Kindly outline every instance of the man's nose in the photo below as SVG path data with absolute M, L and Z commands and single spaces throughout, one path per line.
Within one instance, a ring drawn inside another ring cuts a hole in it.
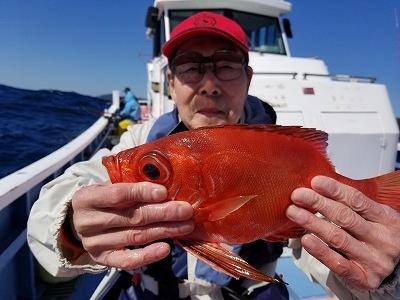
M 205 95 L 209 94 L 210 95 L 217 95 L 221 93 L 221 91 L 219 87 L 219 81 L 214 72 L 213 67 L 212 65 L 203 65 L 202 68 L 203 66 L 202 72 L 204 72 L 204 76 L 200 82 L 201 86 L 200 89 L 200 93 Z

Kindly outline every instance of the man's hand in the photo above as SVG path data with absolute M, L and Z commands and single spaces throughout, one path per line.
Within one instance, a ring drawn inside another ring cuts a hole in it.
M 389 207 L 378 203 L 370 199 L 355 189 L 340 183 L 333 179 L 317 175 L 311 182 L 312 189 L 300 188 L 295 190 L 292 194 L 293 205 L 288 208 L 287 213 L 288 218 L 312 233 L 302 237 L 301 241 L 304 248 L 313 256 L 342 278 L 348 284 L 354 287 L 369 290 L 376 290 L 385 278 L 391 274 L 398 263 L 400 258 L 400 214 Z M 317 211 L 334 223 L 333 224 L 317 217 L 309 211 Z
M 167 196 L 167 190 L 163 186 L 145 182 L 140 183 L 124 183 L 109 185 L 97 185 L 85 187 L 76 192 L 72 199 L 71 224 L 75 237 L 82 242 L 83 246 L 96 263 L 111 267 L 115 267 L 127 270 L 131 270 L 159 260 L 167 256 L 170 250 L 168 243 L 159 242 L 149 245 L 153 241 L 190 233 L 194 228 L 194 224 L 190 219 L 193 213 L 193 209 L 189 203 L 180 201 L 163 201 Z M 142 248 L 138 247 L 143 245 L 148 245 Z

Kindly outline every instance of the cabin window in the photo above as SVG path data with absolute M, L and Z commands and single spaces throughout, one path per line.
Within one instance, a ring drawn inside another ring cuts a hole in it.
M 286 55 L 286 52 L 282 38 L 282 34 L 278 18 L 244 12 L 231 10 L 218 9 L 216 10 L 208 10 L 216 13 L 221 14 L 234 20 L 239 23 L 246 33 L 248 40 L 248 45 L 251 51 Z M 194 14 L 202 10 L 170 10 L 169 13 L 170 27 L 172 31 L 181 21 Z

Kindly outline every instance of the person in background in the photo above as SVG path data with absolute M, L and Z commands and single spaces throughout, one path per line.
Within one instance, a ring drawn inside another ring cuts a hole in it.
M 118 122 L 117 135 L 120 136 L 127 130 L 128 126 L 141 123 L 142 118 L 141 117 L 141 108 L 137 98 L 133 94 L 128 87 L 124 89 L 125 97 L 123 107 L 119 114 L 122 120 Z
M 128 121 L 133 124 L 136 124 L 141 122 L 141 110 L 140 105 L 137 98 L 133 95 L 129 88 L 128 87 L 124 89 L 125 97 L 125 103 L 124 107 L 120 112 L 121 117 L 122 117 Z
M 102 157 L 172 134 L 202 126 L 243 123 L 253 124 L 274 123 L 276 119 L 274 111 L 257 98 L 247 95 L 253 72 L 248 63 L 248 48 L 245 34 L 239 25 L 226 17 L 208 12 L 201 12 L 186 19 L 172 31 L 170 40 L 163 46 L 162 51 L 169 61 L 167 76 L 172 98 L 176 104 L 175 109 L 157 119 L 135 126 L 130 126 L 113 150 L 101 149 L 91 160 L 72 165 L 63 175 L 44 186 L 40 196 L 32 208 L 28 223 L 28 243 L 40 264 L 53 276 L 74 276 L 85 272 L 98 273 L 113 267 L 124 270 L 128 280 L 116 289 L 120 297 L 135 299 L 289 299 L 285 285 L 260 283 L 245 279 L 235 280 L 214 270 L 191 256 L 169 239 L 193 231 L 192 206 L 184 201 L 165 201 L 167 194 L 166 187 L 148 182 L 110 184 L 107 173 L 101 162 Z M 400 238 L 400 214 L 388 207 L 377 203 L 353 188 L 326 177 L 318 176 L 312 179 L 311 188 L 299 188 L 293 191 L 291 198 L 293 203 L 287 210 L 287 217 L 309 231 L 302 238 L 288 241 L 293 250 L 295 263 L 311 278 L 321 284 L 333 299 L 400 299 Z M 283 244 L 260 240 L 249 244 L 235 246 L 233 250 L 268 275 L 274 276 L 276 263 L 282 252 Z M 313 211 L 318 211 L 333 223 L 317 217 Z

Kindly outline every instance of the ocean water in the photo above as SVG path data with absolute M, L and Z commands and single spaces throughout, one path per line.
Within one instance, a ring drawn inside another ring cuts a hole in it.
M 51 90 L 29 90 L 14 88 L 0 84 L 0 178 L 12 173 L 51 153 L 76 137 L 97 120 L 104 109 L 110 105 L 109 100 L 82 95 L 74 92 L 66 92 Z

